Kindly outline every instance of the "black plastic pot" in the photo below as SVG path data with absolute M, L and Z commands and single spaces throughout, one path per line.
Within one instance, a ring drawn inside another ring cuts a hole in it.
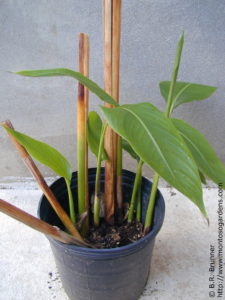
M 165 208 L 164 199 L 158 190 L 152 230 L 145 237 L 131 244 L 117 248 L 107 249 L 92 249 L 64 244 L 48 237 L 54 256 L 55 260 L 65 291 L 71 300 L 137 300 L 141 294 L 146 284 L 149 275 L 151 258 L 156 235 L 160 229 L 164 220 Z M 49 204 L 46 198 L 42 196 L 40 203 L 38 214 L 41 219 L 51 224 L 64 228 Z M 51 187 L 55 195 L 67 212 L 68 210 L 67 191 L 64 179 L 60 178 L 53 183 Z M 127 170 L 123 170 L 123 202 L 129 202 L 130 200 L 135 174 Z M 143 177 L 142 184 L 142 200 L 143 204 L 142 211 L 142 219 L 144 220 L 148 200 L 151 187 L 151 182 Z M 90 196 L 94 190 L 95 175 L 96 169 L 89 169 L 89 192 Z M 75 201 L 77 198 L 77 173 L 74 172 L 72 182 L 72 189 Z M 101 189 L 104 190 L 104 171 L 102 168 L 101 181 Z

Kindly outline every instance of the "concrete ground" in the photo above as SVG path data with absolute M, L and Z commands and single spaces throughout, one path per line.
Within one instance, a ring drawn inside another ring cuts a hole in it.
M 140 300 L 190 300 L 194 299 L 201 300 L 211 299 L 208 292 L 216 292 L 217 283 L 215 280 L 215 289 L 209 289 L 210 244 L 217 248 L 218 226 L 217 222 L 218 196 L 218 191 L 217 187 L 204 189 L 204 198 L 210 220 L 209 228 L 198 210 L 193 204 L 174 189 L 164 187 L 160 188 L 166 200 L 166 215 L 163 227 L 158 235 L 154 251 L 150 278 Z M 45 236 L 0 213 L 0 226 L 1 234 L 0 251 L 1 255 L 0 262 L 0 300 L 69 300 L 63 290 L 50 248 L 49 244 Z M 0 184 L 0 198 L 5 200 L 35 215 L 41 193 L 36 187 L 32 180 L 26 182 L 4 183 Z M 219 299 L 225 299 L 225 294 Z

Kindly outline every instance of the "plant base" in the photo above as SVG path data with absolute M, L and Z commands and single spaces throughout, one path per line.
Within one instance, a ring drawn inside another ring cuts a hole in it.
M 51 238 L 48 238 L 52 249 L 57 267 L 65 290 L 71 300 L 137 300 L 141 294 L 146 284 L 149 275 L 151 258 L 156 235 L 160 229 L 164 220 L 165 208 L 164 199 L 158 190 L 152 229 L 146 236 L 135 242 L 128 245 L 116 248 L 106 249 L 89 249 L 61 243 Z M 39 208 L 39 215 L 41 219 L 46 221 L 51 224 L 63 228 L 60 222 L 44 196 L 42 196 Z M 66 186 L 63 179 L 60 178 L 50 186 L 58 200 L 67 211 L 68 206 Z M 123 172 L 123 202 L 129 202 L 131 195 L 135 174 L 125 170 Z M 151 182 L 144 178 L 142 179 L 142 220 L 144 220 L 151 187 Z M 94 191 L 95 173 L 97 169 L 89 169 L 89 194 L 91 195 Z M 74 194 L 74 199 L 77 199 L 77 173 L 73 173 L 72 190 Z M 102 170 L 101 179 L 101 190 L 104 191 L 104 170 Z

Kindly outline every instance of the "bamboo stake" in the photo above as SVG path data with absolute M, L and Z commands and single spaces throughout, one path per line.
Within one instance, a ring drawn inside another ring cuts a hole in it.
M 118 102 L 119 100 L 119 88 L 120 68 L 120 46 L 121 26 L 121 0 L 115 0 L 117 1 L 113 1 L 113 6 L 112 27 L 112 95 L 114 99 Z
M 79 216 L 86 211 L 88 213 L 89 209 L 88 190 L 88 158 L 87 135 L 87 130 L 88 108 L 88 89 L 82 85 L 83 84 L 78 83 L 78 89 L 77 112 L 77 154 L 78 176 L 78 200 Z M 88 35 L 80 32 L 79 39 L 79 72 L 88 77 L 89 73 L 89 40 Z M 88 229 L 88 217 L 87 216 L 83 227 L 85 233 Z
M 113 131 L 109 126 L 106 131 L 105 140 L 105 149 L 108 155 L 109 160 L 106 161 L 105 166 L 105 218 L 108 223 L 113 224 L 114 222 L 115 200 L 115 161 L 113 141 Z M 104 0 L 104 61 L 104 86 L 105 90 L 108 94 L 112 95 L 112 0 Z M 112 107 L 108 104 L 105 104 L 106 107 Z
M 89 244 L 76 238 L 76 237 L 70 235 L 56 227 L 53 226 L 33 216 L 1 199 L 0 200 L 0 211 L 32 228 L 53 238 L 63 243 L 74 244 L 81 246 L 90 247 L 91 247 Z
M 113 10 L 112 23 L 112 95 L 115 100 L 119 103 L 119 91 L 120 69 L 120 49 L 121 27 L 121 0 L 113 1 L 113 5 L 112 12 Z M 115 156 L 114 166 L 116 178 L 116 196 L 117 210 L 118 222 L 121 223 L 123 218 L 122 211 L 123 204 L 122 195 L 122 152 L 121 137 L 114 133 L 114 158 Z
M 45 196 L 60 219 L 70 233 L 78 239 L 78 240 L 83 241 L 83 240 L 78 231 L 75 227 L 70 219 L 64 210 L 58 202 L 50 188 L 48 186 L 41 173 L 25 148 L 17 142 L 13 136 L 9 134 L 9 136 L 19 153 L 23 161 L 32 174 L 36 180 L 39 186 L 43 192 Z M 3 121 L 3 126 L 10 128 L 14 130 L 13 126 L 9 120 L 8 120 L 4 122 Z

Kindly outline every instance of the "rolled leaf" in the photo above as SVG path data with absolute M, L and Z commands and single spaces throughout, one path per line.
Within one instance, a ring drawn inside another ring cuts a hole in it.
M 202 193 L 201 182 L 197 166 L 193 159 L 191 154 L 177 130 L 170 119 L 166 118 L 165 115 L 150 103 L 140 103 L 138 104 L 125 105 L 115 108 L 109 108 L 101 107 L 104 116 L 108 123 L 115 131 L 129 142 L 131 146 L 141 159 L 151 167 L 170 184 L 194 202 L 198 206 L 202 213 L 206 216 L 206 212 L 202 198 Z
M 173 95 L 172 107 L 175 108 L 180 105 L 184 103 L 203 100 L 208 98 L 215 92 L 217 88 L 216 87 L 198 84 L 185 82 L 176 82 L 174 90 Z M 168 95 L 169 95 L 170 81 L 163 81 L 161 82 L 160 83 L 160 90 L 161 94 L 167 103 Z
M 130 156 L 138 161 L 139 161 L 140 158 L 132 148 L 130 144 L 124 139 L 122 139 L 122 147 L 126 152 L 130 154 Z
M 173 105 L 174 93 L 177 80 L 177 76 L 179 71 L 180 64 L 184 41 L 184 31 L 179 40 L 177 45 L 176 52 L 175 60 L 172 73 L 171 80 L 168 93 L 166 109 L 165 113 L 167 117 L 170 117 L 171 114 L 173 109 Z
M 187 123 L 181 120 L 176 119 L 172 119 L 174 125 L 179 131 L 185 142 L 192 154 L 192 155 L 196 162 L 201 172 L 204 174 L 217 184 L 222 183 L 224 190 L 225 188 L 225 167 L 203 134 L 191 126 Z
M 19 143 L 23 146 L 32 157 L 53 170 L 56 174 L 63 177 L 67 180 L 70 181 L 72 176 L 72 170 L 70 165 L 66 158 L 62 155 L 59 151 L 43 142 L 36 140 L 26 135 L 7 127 L 3 126 L 7 132 L 14 137 L 17 141 Z
M 102 125 L 103 127 L 102 121 L 98 114 L 94 111 L 91 111 L 89 114 L 88 118 L 87 131 L 87 137 L 89 146 L 92 152 L 96 157 L 97 159 L 98 155 L 100 139 L 102 131 Z M 108 159 L 107 154 L 105 150 L 103 150 L 102 157 L 102 161 Z
M 79 72 L 64 68 L 60 68 L 56 69 L 38 70 L 25 70 L 14 73 L 16 74 L 31 77 L 45 77 L 60 76 L 64 76 L 71 77 L 78 80 L 81 84 L 88 88 L 89 90 L 95 94 L 103 101 L 110 104 L 114 105 L 118 105 L 114 99 L 101 88 L 94 82 Z

